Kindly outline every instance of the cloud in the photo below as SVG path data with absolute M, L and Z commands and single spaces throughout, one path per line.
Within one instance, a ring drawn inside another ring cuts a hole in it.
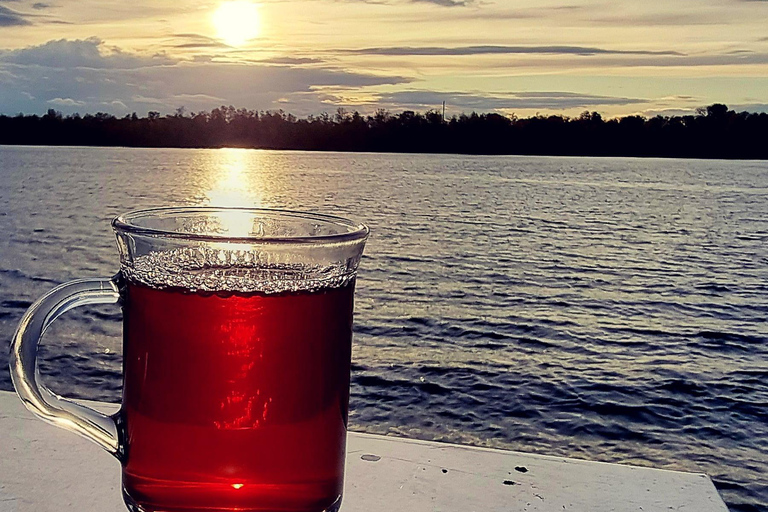
M 452 22 L 464 20 L 486 20 L 490 19 L 500 21 L 507 21 L 537 19 L 545 18 L 547 14 L 543 9 L 507 9 L 503 10 L 480 8 L 473 2 L 466 2 L 466 9 L 449 9 L 441 11 L 439 20 L 436 20 L 433 12 L 422 12 L 409 14 L 409 17 L 404 17 L 400 14 L 395 13 L 377 16 L 377 19 L 401 24 L 414 24 L 433 23 L 436 21 L 447 22 Z
M 426 3 L 446 7 L 466 7 L 474 4 L 476 0 L 406 0 L 411 3 Z M 353 0 L 355 1 L 368 4 L 381 5 L 397 5 L 401 2 L 394 2 L 390 0 Z M 276 2 L 281 0 L 272 0 Z
M 40 2 L 39 2 L 32 4 L 32 8 L 38 10 L 43 10 L 52 7 L 52 4 Z
M 170 46 L 173 48 L 184 49 L 194 49 L 198 48 L 202 49 L 209 48 L 230 48 L 230 46 L 223 43 L 217 39 L 199 34 L 191 33 L 182 33 L 172 35 L 173 39 L 180 41 Z
M 545 101 L 544 106 L 557 105 L 577 106 L 596 105 L 625 105 L 645 102 L 645 99 L 632 98 L 564 92 L 521 92 L 517 93 L 512 93 L 514 97 L 522 101 Z
M 176 33 L 171 35 L 171 37 L 176 38 L 184 39 L 201 40 L 199 39 L 206 40 L 214 40 L 213 38 L 201 34 L 195 33 Z
M 676 95 L 671 95 L 659 98 L 657 98 L 657 102 L 671 102 L 675 104 L 687 103 L 694 102 L 700 102 L 701 98 L 691 95 L 684 95 L 678 94 Z
M 177 105 L 187 105 L 208 104 L 217 106 L 228 102 L 226 98 L 203 94 L 171 94 L 173 95 L 161 97 L 149 97 L 141 95 L 136 95 L 131 98 L 131 101 L 152 106 L 167 107 L 170 98 Z
M 6 81 L 11 81 L 19 77 L 10 72 L 6 70 L 0 69 L 0 83 L 2 83 Z
M 345 53 L 398 56 L 455 56 L 480 55 L 530 54 L 581 55 L 585 56 L 600 55 L 654 55 L 679 56 L 684 54 L 673 51 L 616 50 L 611 50 L 593 47 L 571 46 L 512 46 L 490 45 L 474 45 L 459 47 L 374 47 L 368 48 L 339 50 Z
M 702 54 L 690 55 L 668 50 L 653 51 L 641 50 L 614 50 L 596 47 L 559 45 L 547 46 L 524 46 L 474 45 L 455 47 L 429 46 L 421 47 L 376 47 L 335 50 L 341 54 L 353 55 L 411 57 L 425 56 L 436 57 L 448 57 L 490 55 L 547 55 L 549 59 L 517 59 L 512 62 L 495 61 L 483 64 L 485 69 L 502 68 L 506 69 L 514 67 L 518 68 L 531 67 L 561 70 L 599 66 L 606 69 L 617 68 L 676 68 L 734 66 L 760 66 L 768 64 L 768 53 L 760 53 L 753 51 L 741 51 L 718 54 Z M 474 61 L 462 60 L 452 60 L 453 65 L 465 68 L 478 66 Z M 573 55 L 591 58 L 587 59 L 573 59 Z
M 703 107 L 704 105 L 699 104 L 688 108 L 677 108 L 649 109 L 640 113 L 648 117 L 653 117 L 657 115 L 666 116 L 677 116 L 694 115 L 697 107 Z M 738 113 L 744 112 L 755 113 L 764 113 L 768 114 L 768 103 L 762 103 L 759 102 L 755 103 L 728 104 L 728 108 Z
M 410 109 L 420 111 L 439 108 L 444 100 L 449 109 L 455 112 L 483 111 L 544 110 L 559 111 L 578 108 L 594 108 L 611 105 L 629 105 L 647 103 L 646 99 L 595 95 L 566 92 L 525 92 L 489 94 L 454 92 L 444 92 L 411 90 L 379 95 L 373 104 L 395 109 Z M 341 103 L 343 98 L 330 98 L 336 103 Z
M 454 0 L 410 0 L 414 3 L 429 3 L 446 7 L 464 7 L 470 4 L 470 1 Z
M 323 62 L 321 59 L 314 58 L 298 57 L 289 57 L 286 56 L 282 57 L 274 57 L 257 61 L 261 63 L 266 63 L 282 65 L 294 65 L 315 64 Z
M 761 65 L 768 64 L 768 53 L 739 53 L 735 54 L 724 54 L 679 56 L 652 58 L 624 58 L 620 60 L 610 61 L 604 62 L 605 67 L 705 67 L 728 66 Z
M 0 27 L 20 26 L 31 25 L 31 22 L 26 19 L 24 15 L 4 6 L 0 5 Z
M 584 21 L 594 24 L 608 25 L 613 26 L 676 26 L 709 25 L 722 25 L 730 22 L 728 13 L 720 13 L 715 16 L 705 10 L 700 12 L 661 12 L 641 13 L 610 15 L 592 15 Z
M 744 104 L 738 104 L 728 105 L 729 109 L 733 110 L 737 112 L 741 112 L 745 111 L 755 113 L 764 113 L 768 114 L 768 103 L 748 103 Z
M 86 102 L 75 100 L 71 98 L 58 98 L 58 97 L 47 101 L 47 103 L 58 106 L 70 107 L 79 106 L 84 106 Z
M 193 64 L 181 63 L 177 65 L 160 69 L 150 68 L 139 70 L 137 74 L 151 81 L 161 76 L 167 87 L 177 93 L 193 94 L 202 93 L 225 97 L 247 98 L 252 91 L 275 92 L 292 92 L 330 86 L 343 87 L 363 87 L 375 85 L 390 85 L 407 82 L 406 78 L 394 76 L 377 76 L 361 73 L 324 68 L 310 68 L 269 65 L 222 63 L 211 62 L 204 64 Z
M 98 39 L 74 41 L 53 41 L 42 45 L 0 54 L 0 80 L 2 87 L 0 98 L 0 113 L 41 113 L 54 104 L 66 113 L 104 110 L 117 114 L 155 110 L 172 113 L 177 107 L 185 106 L 190 110 L 206 110 L 226 103 L 246 108 L 265 109 L 278 108 L 276 100 L 301 95 L 304 114 L 323 110 L 321 98 L 327 88 L 354 89 L 408 83 L 408 78 L 390 75 L 381 76 L 326 67 L 304 67 L 296 63 L 290 66 L 259 62 L 243 64 L 239 63 L 175 61 L 163 55 L 139 56 L 111 47 L 108 54 Z
M 695 110 L 694 106 L 689 108 L 652 108 L 636 112 L 636 115 L 641 115 L 648 118 L 659 116 L 665 117 L 682 116 L 695 115 Z
M 55 68 L 123 69 L 136 68 L 152 65 L 162 65 L 171 63 L 169 59 L 159 56 L 143 57 L 126 53 L 117 48 L 111 47 L 106 47 L 100 39 L 93 37 L 83 40 L 54 40 L 41 45 L 0 53 L 0 62 L 4 62 L 22 65 L 34 65 Z
M 173 48 L 182 49 L 195 49 L 216 48 L 220 49 L 225 48 L 230 48 L 230 46 L 220 42 L 200 42 L 194 43 L 184 43 L 172 46 Z

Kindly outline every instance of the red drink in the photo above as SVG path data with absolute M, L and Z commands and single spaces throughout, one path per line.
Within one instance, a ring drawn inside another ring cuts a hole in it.
M 160 290 L 133 283 L 127 285 L 124 308 L 124 390 L 122 414 L 127 451 L 123 463 L 123 484 L 127 499 L 145 511 L 295 511 L 318 512 L 336 507 L 342 494 L 348 404 L 354 280 L 341 287 L 274 294 L 252 293 L 196 293 L 175 289 Z

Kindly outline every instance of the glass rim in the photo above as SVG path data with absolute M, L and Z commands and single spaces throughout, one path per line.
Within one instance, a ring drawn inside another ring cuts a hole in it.
M 214 206 L 170 206 L 133 210 L 115 217 L 110 224 L 116 232 L 150 237 L 209 242 L 264 244 L 326 244 L 365 241 L 371 232 L 368 226 L 362 223 L 357 223 L 339 216 L 294 210 L 270 208 Z M 184 214 L 224 213 L 235 212 L 250 213 L 256 216 L 275 215 L 283 217 L 303 219 L 343 227 L 347 232 L 321 235 L 277 236 L 234 236 L 212 233 L 198 233 L 161 229 L 137 225 L 136 221 L 140 218 L 170 216 Z

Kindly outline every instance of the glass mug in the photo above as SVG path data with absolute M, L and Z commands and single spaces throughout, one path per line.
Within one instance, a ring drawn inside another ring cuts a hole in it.
M 349 390 L 354 285 L 356 272 L 370 230 L 365 225 L 326 215 L 276 210 L 202 207 L 144 209 L 114 219 L 122 270 L 112 279 L 83 279 L 61 285 L 35 302 L 23 316 L 11 346 L 11 372 L 14 385 L 25 406 L 43 420 L 85 436 L 116 456 L 122 464 L 123 498 L 129 510 L 149 512 L 214 511 L 336 511 L 340 507 L 343 486 Z M 36 364 L 38 342 L 48 326 L 61 314 L 81 304 L 121 304 L 123 311 L 123 395 L 121 409 L 110 417 L 55 395 L 38 382 Z

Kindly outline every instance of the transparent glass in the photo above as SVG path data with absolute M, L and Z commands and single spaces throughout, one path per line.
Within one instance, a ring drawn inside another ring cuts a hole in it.
M 353 300 L 356 272 L 369 231 L 366 226 L 336 217 L 307 213 L 260 209 L 181 207 L 137 211 L 116 218 L 112 224 L 117 237 L 122 270 L 112 278 L 78 280 L 59 286 L 31 305 L 23 317 L 12 342 L 10 363 L 14 387 L 28 409 L 44 420 L 94 441 L 121 461 L 123 472 L 123 497 L 129 510 L 150 512 L 213 511 L 299 511 L 314 512 L 339 510 L 342 493 L 348 410 Z M 58 316 L 81 304 L 121 304 L 123 311 L 123 398 L 120 410 L 110 417 L 55 395 L 40 382 L 36 363 L 38 344 L 46 329 Z

